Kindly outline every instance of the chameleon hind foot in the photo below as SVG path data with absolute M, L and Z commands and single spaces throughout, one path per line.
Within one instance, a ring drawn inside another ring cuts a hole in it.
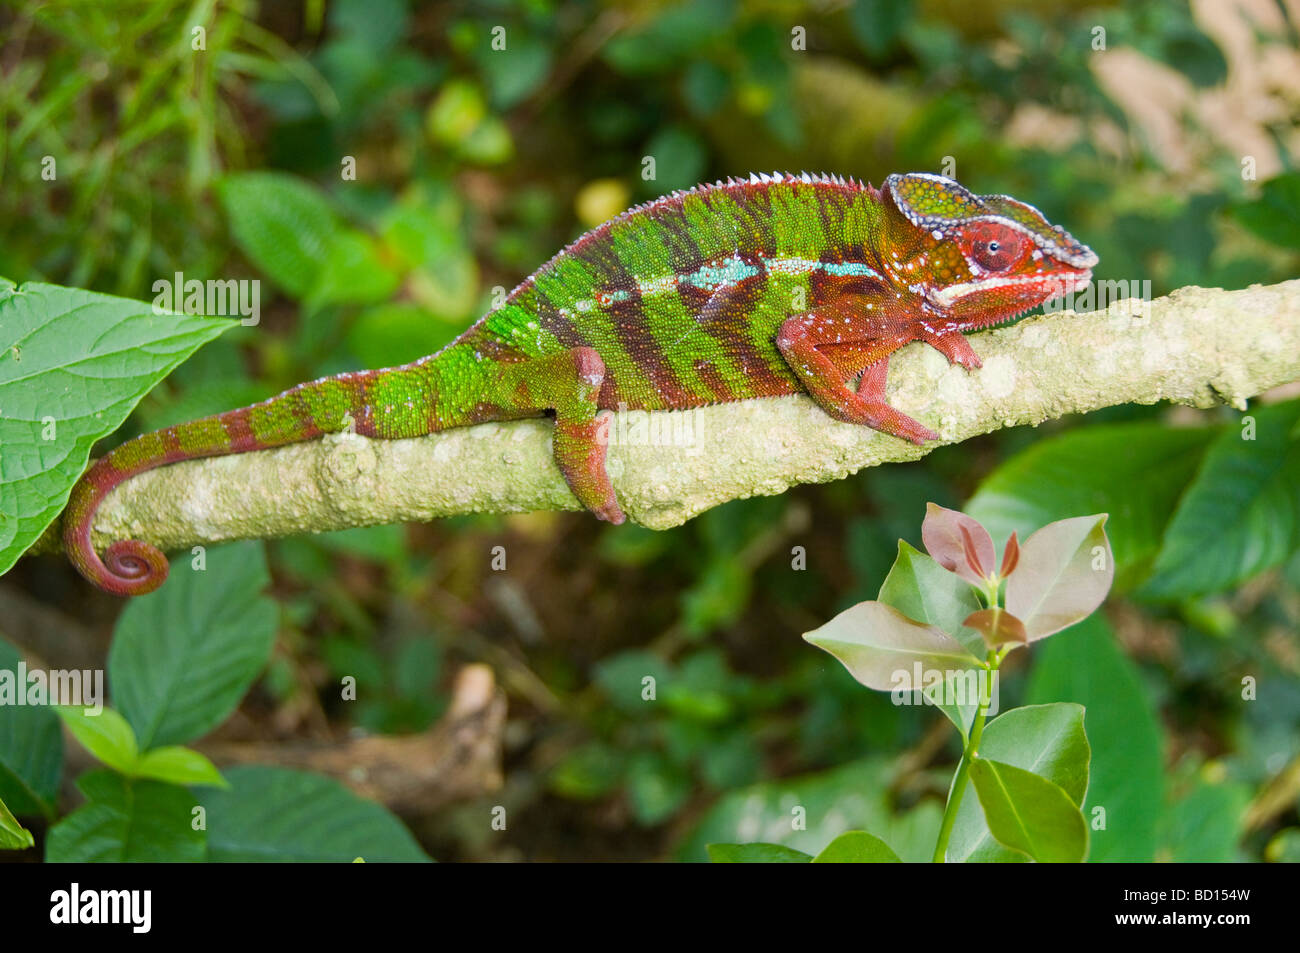
M 561 471 L 572 492 L 585 507 L 600 519 L 616 524 L 624 522 L 625 516 L 618 503 L 606 469 L 606 457 L 608 424 L 614 415 L 609 411 L 602 411 L 590 420 L 563 420 L 557 415 L 554 438 L 554 454 Z
M 600 410 L 598 400 L 606 375 L 606 364 L 593 347 L 577 347 L 569 350 L 517 363 L 511 366 L 499 389 L 505 403 L 515 409 L 532 412 L 552 411 L 554 415 L 553 451 L 556 462 L 567 484 L 582 505 L 600 519 L 616 524 L 624 522 L 625 516 L 618 503 L 606 467 L 608 428 L 613 413 Z

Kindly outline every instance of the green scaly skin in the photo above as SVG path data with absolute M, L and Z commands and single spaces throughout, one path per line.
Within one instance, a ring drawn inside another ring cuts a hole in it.
M 889 354 L 911 341 L 925 341 L 970 370 L 981 363 L 962 333 L 1001 322 L 1089 282 L 1097 256 L 1033 208 L 1006 196 L 975 196 L 950 179 L 926 174 L 891 175 L 880 190 L 840 177 L 774 174 L 698 187 L 633 209 L 581 237 L 519 285 L 503 303 L 437 354 L 400 367 L 340 375 L 306 383 L 259 404 L 140 436 L 99 459 L 75 487 L 65 518 L 65 546 L 76 567 L 97 586 L 126 596 L 152 591 L 166 578 L 167 561 L 157 549 L 134 539 L 113 543 L 101 559 L 90 543 L 97 506 L 114 487 L 137 473 L 180 460 L 262 450 L 349 429 L 375 439 L 411 438 L 459 426 L 545 415 L 555 417 L 555 459 L 576 497 L 598 517 L 618 524 L 624 519 L 604 466 L 605 444 L 597 437 L 607 410 L 662 410 L 807 392 L 832 416 L 923 444 L 939 435 L 889 406 L 884 397 Z

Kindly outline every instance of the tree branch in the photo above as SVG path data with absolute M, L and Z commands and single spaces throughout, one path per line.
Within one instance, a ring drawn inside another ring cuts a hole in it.
M 1247 398 L 1300 377 L 1300 279 L 1276 285 L 1229 292 L 1188 287 L 1150 303 L 1147 315 L 1138 301 L 1117 302 L 1107 311 L 1049 314 L 971 336 L 985 367 L 973 373 L 952 366 L 932 348 L 913 343 L 891 360 L 890 402 L 940 432 L 946 444 L 996 430 L 1125 403 L 1151 404 L 1164 400 L 1201 407 L 1224 403 L 1244 410 Z M 425 521 L 458 513 L 578 509 L 550 455 L 551 422 L 529 420 L 461 428 L 415 439 L 384 442 L 346 433 L 274 450 L 179 463 L 140 475 L 116 490 L 102 507 L 94 530 L 97 544 L 134 537 L 170 550 L 236 538 L 269 537 L 393 522 Z M 793 484 L 837 480 L 868 466 L 919 459 L 936 446 L 918 447 L 867 428 L 835 422 L 804 395 L 716 405 L 685 412 L 619 412 L 614 419 L 608 465 L 619 500 L 632 521 L 654 529 L 667 529 L 730 499 L 782 492 Z

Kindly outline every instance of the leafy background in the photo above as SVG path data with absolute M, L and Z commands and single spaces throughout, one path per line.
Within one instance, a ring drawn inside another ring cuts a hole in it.
M 798 638 L 851 603 L 875 597 L 901 537 L 916 545 L 926 500 L 970 509 L 999 539 L 1063 517 L 1106 511 L 1119 573 L 1105 613 L 1017 656 L 1002 677 L 1003 706 L 1069 701 L 1085 705 L 1093 774 L 1084 809 L 1104 805 L 1109 827 L 1092 837 L 1092 860 L 1286 860 L 1300 853 L 1300 447 L 1296 390 L 1271 393 L 1251 408 L 1256 440 L 1245 441 L 1239 412 L 1131 407 L 995 434 L 836 483 L 723 506 L 670 533 L 604 525 L 578 514 L 487 515 L 218 549 L 189 616 L 170 614 L 185 572 L 139 609 L 93 591 L 59 558 L 24 559 L 0 581 L 0 619 L 40 617 L 58 637 L 42 643 L 0 621 L 0 663 L 20 653 L 56 667 L 74 657 L 107 660 L 112 701 L 141 750 L 199 742 L 334 740 L 423 730 L 447 708 L 450 679 L 464 662 L 488 661 L 509 693 L 502 790 L 396 820 L 332 782 L 273 766 L 226 769 L 226 788 L 71 768 L 52 713 L 0 711 L 0 796 L 36 835 L 38 849 L 1 858 L 114 857 L 113 833 L 137 810 L 182 822 L 199 802 L 209 810 L 210 836 L 160 838 L 157 857 L 227 859 L 361 855 L 356 840 L 298 837 L 302 829 L 362 831 L 375 859 L 704 859 L 706 843 L 766 840 L 815 853 L 846 829 L 871 829 L 906 860 L 929 856 L 956 747 L 942 714 L 890 705 Z M 135 433 L 250 402 L 317 375 L 405 361 L 437 349 L 567 241 L 632 203 L 709 178 L 776 169 L 831 171 L 877 181 L 893 170 L 939 170 L 948 156 L 967 185 L 1032 201 L 1100 253 L 1099 279 L 1150 280 L 1157 296 L 1188 283 L 1233 288 L 1295 276 L 1300 250 L 1300 50 L 1294 6 L 1257 0 L 1217 6 L 1164 0 L 1130 7 L 1045 0 L 783 3 L 334 2 L 189 4 L 131 0 L 118 5 L 0 3 L 0 275 L 150 300 L 152 282 L 169 276 L 263 278 L 262 324 L 223 333 L 155 388 L 105 447 Z M 183 681 L 223 639 L 234 640 L 212 685 Z M 321 810 L 272 825 L 253 809 L 307 803 Z M 339 700 L 344 675 L 358 678 L 359 701 Z M 658 677 L 658 702 L 640 700 L 644 675 Z M 490 550 L 505 545 L 509 570 L 492 572 Z M 807 830 L 791 830 L 791 805 L 807 809 Z M 490 828 L 493 806 L 507 807 L 508 830 Z M 193 26 L 205 26 L 206 51 L 191 50 Z M 490 48 L 494 26 L 506 28 L 507 50 Z M 56 157 L 57 179 L 41 179 L 43 157 Z M 791 50 L 792 28 L 806 30 L 806 50 Z M 343 156 L 355 158 L 356 181 L 341 178 Z M 642 180 L 643 157 L 655 157 L 656 180 Z

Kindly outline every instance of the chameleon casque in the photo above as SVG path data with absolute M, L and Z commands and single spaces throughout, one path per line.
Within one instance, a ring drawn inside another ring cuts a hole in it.
M 553 415 L 555 460 L 578 501 L 600 518 L 617 524 L 625 519 L 605 469 L 604 412 L 620 408 L 662 410 L 806 392 L 833 418 L 870 427 L 919 444 L 939 435 L 888 405 L 885 390 L 889 355 L 910 342 L 923 341 L 969 370 L 982 363 L 962 333 L 1002 323 L 1051 298 L 1086 286 L 1098 257 L 1034 208 L 1005 195 L 976 196 L 948 177 L 919 173 L 888 176 L 881 189 L 837 176 L 778 174 L 708 184 L 633 208 L 576 240 L 516 287 L 506 300 L 438 353 L 399 367 L 342 374 L 296 386 L 264 402 L 136 437 L 95 462 L 74 488 L 64 521 L 65 548 L 81 573 L 103 589 L 126 596 L 149 592 L 165 581 L 169 564 L 157 548 L 137 540 L 114 541 L 100 559 L 90 538 L 97 507 L 114 487 L 142 471 L 187 459 L 254 451 L 304 441 L 351 427 L 364 436 L 396 440 L 489 421 Z

